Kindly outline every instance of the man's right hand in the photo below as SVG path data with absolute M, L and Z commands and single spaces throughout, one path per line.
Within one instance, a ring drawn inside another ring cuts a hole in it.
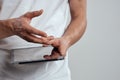
M 54 38 L 50 36 L 48 37 L 46 33 L 37 29 L 36 29 L 30 25 L 30 23 L 32 19 L 32 18 L 40 16 L 42 14 L 43 10 L 39 10 L 39 11 L 28 12 L 21 16 L 17 18 L 9 19 L 6 21 L 7 29 L 7 30 L 11 31 L 9 32 L 13 34 L 11 35 L 16 35 L 20 37 L 29 42 L 39 43 L 43 44 L 47 44 L 48 41 Z

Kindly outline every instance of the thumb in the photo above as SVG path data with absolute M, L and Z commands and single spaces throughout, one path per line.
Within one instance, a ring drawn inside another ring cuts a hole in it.
M 30 19 L 31 21 L 32 18 L 40 16 L 43 12 L 43 9 L 41 9 L 41 10 L 29 12 L 26 13 L 22 16 L 20 17 L 25 17 Z

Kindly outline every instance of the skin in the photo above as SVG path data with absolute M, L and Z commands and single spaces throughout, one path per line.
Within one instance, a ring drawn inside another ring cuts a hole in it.
M 56 38 L 49 41 L 52 45 L 54 48 L 52 51 L 51 55 L 45 55 L 44 58 L 49 59 L 55 59 L 61 56 L 65 57 L 66 56 L 66 52 L 70 46 L 71 46 L 81 38 L 85 31 L 87 22 L 86 21 L 86 0 L 69 0 L 71 15 L 72 19 L 68 27 L 65 32 L 61 38 Z
M 51 45 L 55 48 L 52 51 L 51 55 L 45 55 L 44 58 L 47 59 L 56 59 L 60 57 L 61 56 L 65 57 L 66 56 L 66 52 L 68 49 L 70 47 L 75 43 L 81 38 L 85 31 L 87 22 L 86 21 L 86 0 L 69 0 L 71 15 L 71 21 L 69 25 L 68 26 L 68 27 L 61 38 L 55 38 L 51 36 L 47 36 L 47 34 L 46 33 L 36 29 L 29 25 L 30 22 L 32 18 L 39 16 L 42 14 L 43 10 L 31 12 L 29 12 L 23 15 L 18 18 L 11 19 L 7 20 L 1 20 L 0 23 L 0 39 L 1 39 L 14 35 L 16 35 L 24 39 L 29 42 L 40 43 L 44 44 L 42 45 L 44 46 Z M 39 38 L 35 36 L 36 35 L 40 36 Z
M 29 42 L 39 43 L 43 44 L 47 44 L 48 41 L 54 38 L 51 36 L 46 36 L 48 35 L 44 32 L 36 29 L 30 25 L 30 23 L 32 19 L 33 18 L 39 16 L 43 13 L 43 10 L 39 10 L 39 11 L 28 12 L 21 16 L 20 17 L 6 20 L 0 20 L 0 39 L 1 39 L 11 36 L 16 35 L 20 37 Z M 35 36 L 36 34 L 37 36 L 37 37 Z

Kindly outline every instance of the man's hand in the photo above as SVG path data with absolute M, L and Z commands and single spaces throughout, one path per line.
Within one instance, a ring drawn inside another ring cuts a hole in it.
M 32 18 L 40 16 L 42 14 L 43 10 L 39 10 L 39 11 L 28 12 L 25 14 L 17 18 L 10 19 L 6 20 L 6 24 L 8 32 L 11 33 L 13 34 L 11 35 L 17 35 L 27 41 L 30 42 L 38 43 L 47 44 L 48 41 L 54 38 L 52 37 L 47 37 L 47 34 L 44 32 L 36 29 L 31 26 L 30 23 L 32 19 Z
M 69 45 L 69 41 L 66 39 L 62 37 L 63 38 L 56 38 L 50 41 L 49 40 L 49 44 L 50 44 L 54 47 L 52 51 L 51 55 L 45 55 L 44 58 L 47 59 L 57 59 L 61 56 L 65 57 L 66 56 L 66 52 L 67 50 L 70 46 Z M 46 46 L 46 45 L 45 44 L 45 46 Z
M 44 57 L 47 59 L 55 59 L 59 57 L 60 56 L 65 56 L 66 54 L 67 49 L 75 43 L 81 38 L 84 33 L 86 28 L 86 23 L 87 25 L 86 20 L 86 0 L 69 0 L 70 9 L 71 15 L 71 21 L 63 35 L 62 38 L 60 38 L 54 39 L 50 41 L 52 45 L 54 48 L 51 54 L 52 55 L 45 55 Z

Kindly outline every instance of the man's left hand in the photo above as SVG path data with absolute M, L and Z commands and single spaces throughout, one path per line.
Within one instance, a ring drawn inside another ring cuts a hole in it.
M 52 51 L 51 55 L 45 55 L 44 58 L 47 59 L 57 59 L 61 56 L 65 57 L 66 56 L 66 52 L 69 47 L 69 41 L 63 38 L 56 38 L 54 39 L 50 41 L 49 40 L 49 44 L 50 44 L 54 47 Z

